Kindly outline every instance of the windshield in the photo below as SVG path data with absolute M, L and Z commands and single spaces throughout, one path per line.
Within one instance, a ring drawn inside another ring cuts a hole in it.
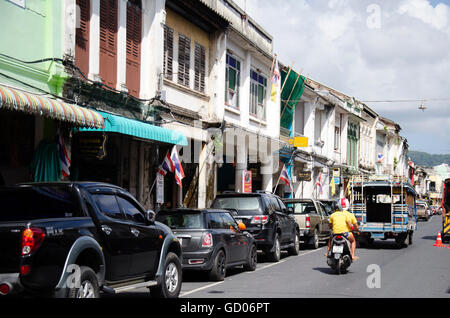
M 288 207 L 290 207 L 294 208 L 294 214 L 303 214 L 316 213 L 316 209 L 313 202 L 309 201 L 307 202 L 300 202 L 290 203 L 286 203 Z
M 195 213 L 190 212 L 186 213 L 176 211 L 178 212 L 166 212 L 162 211 L 156 216 L 156 220 L 168 226 L 172 229 L 200 229 L 204 228 L 203 220 L 201 212 Z
M 34 187 L 12 188 L 5 188 L 0 190 L 0 221 L 18 221 L 51 218 L 61 218 L 82 216 L 81 210 L 70 189 L 66 186 L 32 186 Z
M 256 210 L 261 210 L 261 206 L 260 202 L 259 197 L 253 197 L 250 196 L 246 197 L 231 197 L 217 198 L 214 202 L 212 207 L 218 209 L 236 209 L 238 213 L 243 210 L 245 211 Z

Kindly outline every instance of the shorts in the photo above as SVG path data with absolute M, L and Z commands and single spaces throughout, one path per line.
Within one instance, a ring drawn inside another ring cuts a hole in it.
M 347 240 L 348 238 L 350 233 L 348 232 L 343 232 L 345 233 L 340 233 L 334 234 L 333 232 L 333 236 L 337 236 L 339 235 L 345 237 Z

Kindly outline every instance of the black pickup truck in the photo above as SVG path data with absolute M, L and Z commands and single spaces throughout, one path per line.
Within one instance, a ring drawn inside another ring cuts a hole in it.
M 127 192 L 121 188 L 110 184 L 89 182 L 62 182 L 58 183 L 32 183 L 0 188 L 0 295 L 29 294 L 68 298 L 98 298 L 101 291 L 108 293 L 116 293 L 144 287 L 149 287 L 151 296 L 170 298 L 178 297 L 182 285 L 181 250 L 180 243 L 167 226 L 155 221 L 155 214 L 151 211 L 147 211 Z

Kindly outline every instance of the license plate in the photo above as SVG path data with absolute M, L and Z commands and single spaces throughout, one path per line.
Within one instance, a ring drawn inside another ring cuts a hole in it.
M 344 246 L 340 245 L 342 246 L 333 246 L 333 253 L 343 253 Z

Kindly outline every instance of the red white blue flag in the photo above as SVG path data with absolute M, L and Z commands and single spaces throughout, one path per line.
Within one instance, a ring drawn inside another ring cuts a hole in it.
M 61 168 L 61 172 L 63 177 L 68 177 L 70 174 L 70 169 L 71 161 L 67 153 L 67 151 L 61 134 L 58 134 L 57 140 L 58 142 L 58 149 L 60 162 Z
M 283 182 L 284 184 L 288 185 L 292 193 L 293 189 L 288 172 L 285 165 L 283 165 L 283 168 L 281 172 L 279 180 Z
M 178 153 L 176 146 L 174 146 L 170 152 L 168 151 L 162 163 L 159 167 L 157 172 L 164 176 L 169 172 L 170 172 L 174 173 L 176 182 L 181 188 L 182 184 L 182 180 L 185 176 L 184 171 L 182 167 L 181 162 L 179 158 Z

